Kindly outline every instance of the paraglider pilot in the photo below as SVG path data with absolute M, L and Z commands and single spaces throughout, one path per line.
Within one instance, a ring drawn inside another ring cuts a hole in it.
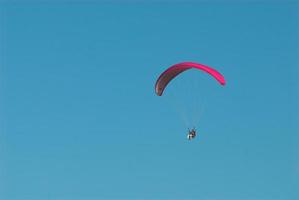
M 191 129 L 188 130 L 188 135 L 187 136 L 188 140 L 194 139 L 196 136 L 196 131 L 194 127 L 193 129 L 189 130 Z

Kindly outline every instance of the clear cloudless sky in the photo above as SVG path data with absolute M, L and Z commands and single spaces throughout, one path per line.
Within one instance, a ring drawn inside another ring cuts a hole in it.
M 299 199 L 299 57 L 299 5 L 297 1 L 193 1 L 185 2 L 155 1 L 151 3 L 143 1 L 116 2 L 82 1 L 35 1 L 25 3 L 20 1 L 1 1 L 0 8 L 0 200 L 41 200 L 45 199 L 70 200 L 131 199 L 176 199 L 231 200 L 295 200 Z M 206 76 L 212 84 L 201 88 L 205 90 L 215 89 L 214 94 L 206 98 L 206 110 L 201 123 L 199 138 L 190 142 L 186 140 L 186 130 L 179 117 L 168 104 L 164 97 L 157 97 L 154 92 L 154 81 L 166 67 L 181 61 L 193 61 L 213 66 L 223 73 L 227 80 L 227 87 L 218 87 L 210 77 Z

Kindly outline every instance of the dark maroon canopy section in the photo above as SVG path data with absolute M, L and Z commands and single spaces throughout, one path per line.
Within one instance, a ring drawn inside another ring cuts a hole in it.
M 194 68 L 201 70 L 209 74 L 215 78 L 221 85 L 225 85 L 226 82 L 225 81 L 224 76 L 214 69 L 210 67 L 201 64 L 190 62 L 184 62 L 182 63 L 176 64 L 170 67 L 165 71 L 161 74 L 156 82 L 155 87 L 155 91 L 158 96 L 160 96 L 162 95 L 164 90 L 170 81 L 178 75 L 183 72 L 189 69 Z

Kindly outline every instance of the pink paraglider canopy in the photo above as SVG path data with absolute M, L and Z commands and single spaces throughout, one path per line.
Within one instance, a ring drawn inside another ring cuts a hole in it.
M 201 70 L 209 74 L 215 78 L 221 85 L 225 85 L 226 83 L 223 75 L 219 73 L 219 72 L 212 68 L 201 64 L 190 62 L 182 62 L 184 63 L 179 63 L 174 65 L 170 67 L 161 74 L 156 82 L 155 87 L 155 91 L 158 96 L 160 96 L 162 95 L 164 90 L 170 81 L 178 75 L 183 72 L 189 69 L 194 68 Z

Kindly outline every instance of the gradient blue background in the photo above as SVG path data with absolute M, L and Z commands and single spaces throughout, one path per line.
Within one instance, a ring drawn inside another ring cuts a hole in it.
M 208 3 L 202 2 L 177 3 L 163 2 L 148 3 L 142 2 L 116 3 L 41 3 L 37 1 L 29 3 L 11 2 L 0 3 L 1 40 L 0 47 L 1 76 L 0 155 L 0 199 L 9 200 L 72 199 L 152 199 L 257 200 L 299 200 L 299 109 L 298 105 L 299 95 L 298 71 L 299 59 L 299 21 L 298 2 L 269 1 L 253 2 L 228 1 Z M 200 128 L 200 139 L 187 142 L 183 124 L 164 98 L 155 96 L 153 88 L 156 78 L 167 66 L 182 61 L 195 61 L 217 67 L 225 76 L 228 83 L 225 88 L 217 89 L 214 84 L 207 86 L 205 90 L 215 89 L 214 98 L 208 98 L 206 105 L 207 109 Z

